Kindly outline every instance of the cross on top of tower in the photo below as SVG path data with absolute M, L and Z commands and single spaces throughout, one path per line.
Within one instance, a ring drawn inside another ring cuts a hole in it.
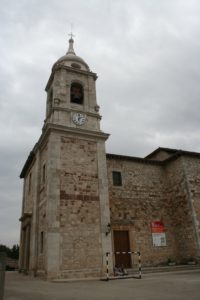
M 71 30 L 71 33 L 67 34 L 70 36 L 70 39 L 73 39 L 74 36 L 75 38 L 75 36 L 72 32 Z
M 73 38 L 75 35 L 73 33 L 73 25 L 74 24 L 70 23 L 71 29 L 71 33 L 67 34 L 70 36 L 70 40 L 73 40 Z

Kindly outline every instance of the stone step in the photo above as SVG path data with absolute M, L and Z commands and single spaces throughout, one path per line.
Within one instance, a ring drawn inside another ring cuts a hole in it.
M 194 265 L 183 265 L 165 266 L 147 267 L 142 267 L 142 274 L 151 273 L 162 272 L 166 272 L 187 270 L 200 269 L 200 265 L 198 264 Z M 134 275 L 138 273 L 138 269 L 136 268 L 132 269 L 126 269 L 128 275 Z

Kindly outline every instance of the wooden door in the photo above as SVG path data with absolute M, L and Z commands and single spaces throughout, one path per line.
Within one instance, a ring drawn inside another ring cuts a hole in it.
M 116 230 L 113 232 L 114 236 L 114 251 L 116 252 L 120 252 L 120 253 L 121 254 L 116 254 L 115 252 L 115 266 L 118 267 L 130 268 L 131 266 L 131 255 L 129 254 L 127 252 L 130 252 L 129 231 L 120 231 Z M 122 254 L 121 252 L 125 252 L 127 254 Z

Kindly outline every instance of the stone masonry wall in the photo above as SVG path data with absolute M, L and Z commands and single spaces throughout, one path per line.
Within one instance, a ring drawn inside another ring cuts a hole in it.
M 34 267 L 35 251 L 34 253 L 35 243 L 35 224 L 33 219 L 34 211 L 35 204 L 37 200 L 37 160 L 35 159 L 32 163 L 24 179 L 24 204 L 22 210 L 22 216 L 27 213 L 31 215 L 30 220 L 26 219 L 23 220 L 21 226 L 21 231 L 20 252 L 20 268 L 26 268 L 32 270 Z M 27 250 L 29 254 L 29 258 L 27 260 Z M 30 231 L 28 228 L 30 225 Z M 28 231 L 29 233 L 26 232 Z
M 107 159 L 108 168 L 109 188 L 111 216 L 111 224 L 113 230 L 128 230 L 129 234 L 131 251 L 136 251 L 141 250 L 143 263 L 145 265 L 154 265 L 167 262 L 168 259 L 175 260 L 179 263 L 188 261 L 191 257 L 197 257 L 197 245 L 194 227 L 191 205 L 189 201 L 189 196 L 192 198 L 197 227 L 197 231 L 199 231 L 200 205 L 199 197 L 200 191 L 198 184 L 200 180 L 199 172 L 200 162 L 196 159 L 186 159 L 181 157 L 163 166 L 140 163 L 136 161 L 129 161 L 117 159 Z M 167 245 L 162 247 L 153 247 L 152 242 L 150 223 L 157 220 L 162 220 L 165 227 Z M 114 186 L 112 180 L 112 171 L 120 171 L 122 175 L 122 186 Z M 182 160 L 185 159 L 185 167 Z
M 173 255 L 172 259 L 174 259 L 179 262 L 187 261 L 190 257 L 194 257 L 196 253 L 196 240 L 194 234 L 192 219 L 192 215 L 191 208 L 189 203 L 188 194 L 187 180 L 182 161 L 183 158 L 181 157 L 167 165 L 165 168 L 165 175 L 164 198 L 166 210 L 166 216 L 168 220 L 169 228 L 169 232 L 172 237 L 174 237 L 176 245 L 176 250 Z
M 111 215 L 111 225 L 114 230 L 129 230 L 130 245 L 131 251 L 136 251 L 140 250 L 142 254 L 142 260 L 144 265 L 155 265 L 163 262 L 167 262 L 167 258 L 175 251 L 175 245 L 172 237 L 166 231 L 167 241 L 167 247 L 154 247 L 152 243 L 151 227 L 150 226 L 151 222 L 157 220 L 163 220 L 165 226 L 168 227 L 168 219 L 166 216 L 166 210 L 163 198 L 163 188 L 164 182 L 163 171 L 161 166 L 140 163 L 135 161 L 128 161 L 116 159 L 107 159 L 108 168 L 109 188 Z M 112 171 L 120 171 L 122 175 L 122 186 L 114 186 L 112 182 Z
M 36 196 L 36 192 L 35 187 L 36 178 L 37 174 L 35 172 L 35 163 L 34 161 L 30 168 L 24 180 L 24 203 L 23 212 L 26 213 L 32 213 L 33 203 Z
M 63 277 L 84 276 L 90 276 L 99 274 L 101 266 L 101 255 L 100 251 L 101 247 L 100 232 L 100 220 L 99 207 L 98 184 L 96 152 L 97 150 L 95 141 L 84 140 L 74 137 L 61 137 L 61 169 L 60 174 L 61 178 L 60 195 L 60 207 L 61 253 L 61 269 Z
M 47 195 L 47 188 L 46 175 L 44 179 L 43 176 L 43 168 L 45 164 L 45 168 L 46 170 L 47 158 L 48 160 L 47 154 L 48 144 L 47 144 L 41 149 L 40 154 L 40 161 L 39 182 L 39 189 L 38 218 L 38 231 L 37 235 L 38 251 L 38 266 L 37 264 L 38 271 L 43 271 L 45 270 L 45 266 L 46 246 L 46 234 L 47 228 L 46 215 Z M 43 244 L 43 249 L 41 249 L 41 232 L 43 232 L 43 239 L 44 237 Z
M 194 228 L 195 226 L 195 230 L 194 234 L 197 240 L 197 252 L 196 257 L 197 255 L 200 259 L 200 159 L 198 158 L 192 157 L 188 157 L 184 156 L 183 159 L 183 163 L 185 168 L 185 174 L 187 177 L 187 181 L 189 196 L 190 200 L 189 205 L 192 215 L 193 223 Z

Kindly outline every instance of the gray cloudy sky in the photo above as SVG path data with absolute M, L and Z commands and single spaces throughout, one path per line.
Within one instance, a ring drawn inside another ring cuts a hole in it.
M 11 245 L 19 242 L 19 218 L 21 213 L 22 183 L 19 179 L 19 175 L 27 156 L 39 137 L 44 120 L 46 95 L 44 91 L 53 63 L 67 51 L 71 21 L 74 26 L 76 54 L 82 57 L 99 77 L 97 81 L 97 99 L 101 109 L 103 130 L 111 134 L 106 152 L 137 156 L 145 156 L 159 146 L 177 148 L 200 152 L 200 124 L 199 120 L 200 98 L 200 2 L 196 0 L 61 0 L 1 0 L 0 17 L 0 126 L 1 130 L 0 143 L 0 243 Z

